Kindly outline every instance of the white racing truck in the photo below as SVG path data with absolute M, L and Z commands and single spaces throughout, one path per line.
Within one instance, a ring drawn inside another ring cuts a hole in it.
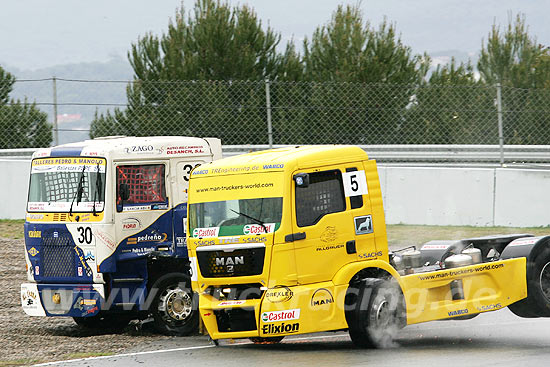
M 198 316 L 189 283 L 190 267 L 187 251 L 185 229 L 188 180 L 192 169 L 200 164 L 221 158 L 221 141 L 215 138 L 171 137 L 109 137 L 37 150 L 32 158 L 25 228 L 25 251 L 28 282 L 21 285 L 21 300 L 24 311 L 31 316 L 70 316 L 81 326 L 95 328 L 122 328 L 133 319 L 153 318 L 156 329 L 166 334 L 187 335 L 198 327 Z

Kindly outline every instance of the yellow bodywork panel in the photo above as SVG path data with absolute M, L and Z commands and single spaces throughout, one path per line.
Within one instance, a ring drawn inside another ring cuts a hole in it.
M 407 308 L 407 323 L 410 324 L 470 315 L 483 312 L 497 310 L 522 299 L 527 296 L 526 274 L 526 258 L 518 258 L 494 262 L 485 263 L 452 269 L 408 275 L 400 278 Z M 461 293 L 462 289 L 463 299 L 453 299 L 453 294 Z

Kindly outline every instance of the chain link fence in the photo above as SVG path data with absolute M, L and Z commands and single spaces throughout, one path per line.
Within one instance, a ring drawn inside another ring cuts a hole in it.
M 0 107 L 0 148 L 16 148 L 53 145 L 109 135 L 143 136 L 159 135 L 216 136 L 230 149 L 263 149 L 275 145 L 328 144 L 354 144 L 363 146 L 380 161 L 484 162 L 497 163 L 550 163 L 550 89 L 522 89 L 498 86 L 425 85 L 252 81 L 172 81 L 168 82 L 71 80 L 51 78 L 42 80 L 18 80 L 10 97 L 31 103 L 41 112 L 51 130 L 30 140 L 29 136 L 45 129 L 31 113 L 5 113 L 18 103 L 12 102 Z

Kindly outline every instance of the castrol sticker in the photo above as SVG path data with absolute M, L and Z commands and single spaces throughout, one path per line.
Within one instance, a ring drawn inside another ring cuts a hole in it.
M 266 229 L 267 229 L 267 233 L 271 233 L 274 232 L 275 227 L 275 223 L 265 223 L 263 226 L 259 224 L 249 224 L 245 225 L 243 229 L 243 233 L 246 235 L 257 234 L 262 234 L 266 233 Z
M 199 238 L 210 237 L 218 237 L 220 227 L 211 227 L 209 228 L 195 228 L 193 231 L 193 237 Z
M 286 321 L 300 319 L 300 309 L 293 309 L 291 310 L 276 311 L 268 312 L 263 312 L 261 316 L 262 322 L 266 323 Z

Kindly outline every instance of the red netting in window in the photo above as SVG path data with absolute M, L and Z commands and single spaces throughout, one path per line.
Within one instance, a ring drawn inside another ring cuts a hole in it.
M 134 204 L 160 202 L 166 202 L 164 179 L 164 165 L 134 165 L 132 166 L 117 166 L 117 191 L 121 183 L 125 183 L 129 186 L 130 198 L 124 201 L 125 204 Z M 120 194 L 117 194 L 117 202 L 120 203 Z

